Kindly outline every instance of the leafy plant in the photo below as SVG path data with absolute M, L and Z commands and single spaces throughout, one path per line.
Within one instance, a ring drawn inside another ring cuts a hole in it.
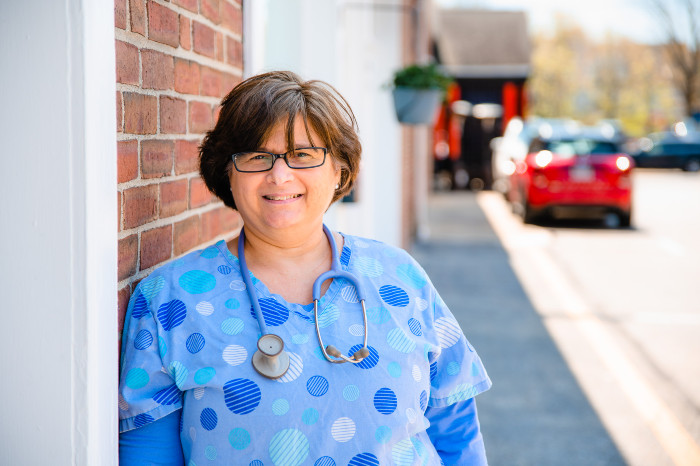
M 419 89 L 439 89 L 446 91 L 448 87 L 453 81 L 451 77 L 443 73 L 435 64 L 423 65 L 412 64 L 398 71 L 394 75 L 394 86 L 399 87 L 407 87 Z

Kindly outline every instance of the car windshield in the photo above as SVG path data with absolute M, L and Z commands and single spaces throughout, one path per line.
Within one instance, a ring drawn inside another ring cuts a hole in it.
M 570 140 L 553 140 L 545 143 L 545 149 L 564 157 L 572 157 L 578 155 L 613 154 L 620 151 L 614 143 L 607 141 L 601 141 L 590 139 L 572 139 Z

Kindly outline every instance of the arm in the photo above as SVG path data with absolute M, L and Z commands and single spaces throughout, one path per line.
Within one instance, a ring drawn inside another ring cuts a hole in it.
M 445 465 L 487 466 L 487 462 L 483 440 L 480 430 L 475 399 L 471 398 L 464 401 L 457 402 L 449 406 L 440 408 L 428 407 L 425 414 L 430 422 L 427 432 L 440 457 Z
M 166 416 L 144 426 L 121 433 L 119 441 L 119 465 L 124 466 L 169 465 L 183 466 L 184 462 L 180 440 L 179 429 L 181 410 L 178 410 Z

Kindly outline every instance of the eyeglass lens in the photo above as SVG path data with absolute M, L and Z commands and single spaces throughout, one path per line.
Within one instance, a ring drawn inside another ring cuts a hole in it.
M 324 148 L 309 147 L 311 148 L 300 148 L 289 151 L 284 154 L 274 154 L 266 152 L 254 151 L 238 153 L 233 156 L 235 166 L 238 171 L 248 172 L 265 171 L 271 169 L 277 158 L 284 157 L 287 164 L 290 168 L 312 168 L 324 164 L 326 151 Z

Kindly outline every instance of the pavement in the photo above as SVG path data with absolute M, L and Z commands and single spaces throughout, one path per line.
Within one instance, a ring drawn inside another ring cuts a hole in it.
M 476 398 L 489 464 L 495 466 L 538 465 L 592 466 L 597 465 L 625 465 L 625 461 L 584 394 L 523 289 L 510 264 L 509 258 L 478 204 L 472 191 L 434 193 L 428 200 L 430 239 L 415 243 L 410 251 L 424 267 L 443 299 L 451 309 L 469 340 L 479 353 L 494 386 Z

